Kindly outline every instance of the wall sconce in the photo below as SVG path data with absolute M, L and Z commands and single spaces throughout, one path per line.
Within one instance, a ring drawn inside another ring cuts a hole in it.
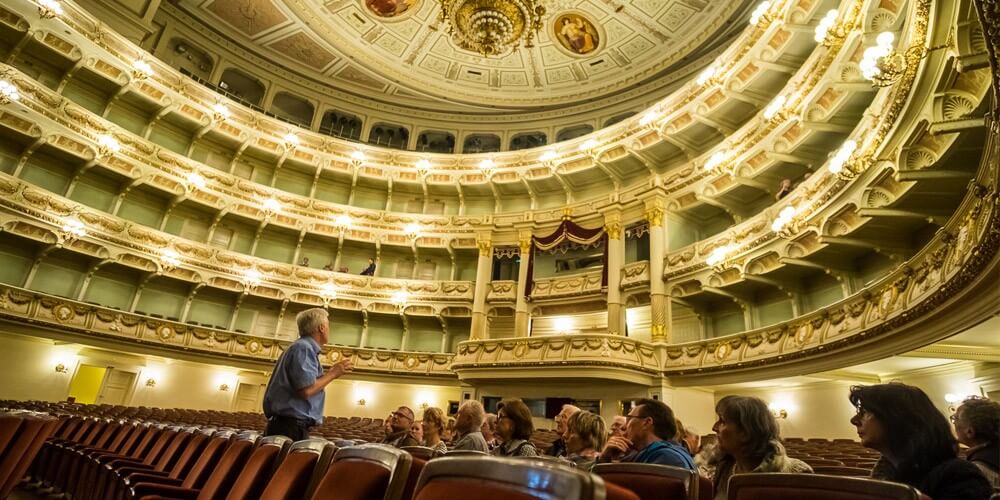
M 423 402 L 419 405 L 421 409 L 422 410 L 426 411 L 430 406 L 429 403 L 425 402 Z
M 69 218 L 64 221 L 61 228 L 65 239 L 68 243 L 79 238 L 83 238 L 87 236 L 86 226 L 79 219 L 73 218 Z
M 557 334 L 564 335 L 570 334 L 573 328 L 574 324 L 572 319 L 568 317 L 558 317 L 554 319 L 553 325 L 555 329 Z
M 793 219 L 797 212 L 797 208 L 794 206 L 787 206 L 782 209 L 776 219 L 772 222 L 771 229 L 776 232 L 781 232 Z
M 417 161 L 415 165 L 419 175 L 423 177 L 427 175 L 432 168 L 432 164 L 426 159 L 422 159 Z
M 889 87 L 896 83 L 902 76 L 906 68 L 907 61 L 905 57 L 894 50 L 892 46 L 896 36 L 891 32 L 883 32 L 878 35 L 875 46 L 866 49 L 859 64 L 862 74 L 865 79 L 871 80 L 873 85 L 877 87 Z
M 768 407 L 773 416 L 777 419 L 788 419 L 788 411 L 783 404 L 771 403 Z
M 289 150 L 295 149 L 300 143 L 300 138 L 295 134 L 289 131 L 283 138 L 286 149 Z
M 247 269 L 244 273 L 242 282 L 245 288 L 250 291 L 254 290 L 258 286 L 259 286 L 262 280 L 262 276 L 260 272 L 255 269 Z
M 98 137 L 97 157 L 102 158 L 107 158 L 119 152 L 121 147 L 119 142 L 112 136 L 107 134 L 103 134 Z
M 592 153 L 595 148 L 599 145 L 598 141 L 594 139 L 590 139 L 579 145 L 579 151 L 588 153 L 588 154 Z
M 337 298 L 337 293 L 336 289 L 334 285 L 329 283 L 325 283 L 321 287 L 320 295 L 323 300 L 325 305 L 329 305 L 329 303 Z
M 557 158 L 559 154 L 554 151 L 547 151 L 539 157 L 539 161 L 544 162 L 542 163 L 547 163 L 551 162 Z
M 711 267 L 716 268 L 717 271 L 721 270 L 725 268 L 725 262 L 729 254 L 733 252 L 737 247 L 734 245 L 728 244 L 715 248 L 705 261 Z
M 213 117 L 213 121 L 217 122 L 222 122 L 226 120 L 231 116 L 231 112 L 229 111 L 228 107 L 221 103 L 217 103 L 212 106 Z
M 420 231 L 421 229 L 419 225 L 415 223 L 409 223 L 404 227 L 404 231 L 406 235 L 409 239 L 413 240 L 417 239 L 420 235 Z
M 180 254 L 171 248 L 166 248 L 162 251 L 161 258 L 161 266 L 165 271 L 169 271 L 177 267 L 181 264 Z
M 56 373 L 69 373 L 69 370 L 67 366 L 62 362 L 57 363 L 54 368 Z
M 337 216 L 334 222 L 335 227 L 341 232 L 343 232 L 350 228 L 352 221 L 350 217 L 346 214 L 342 214 Z
M 752 13 L 749 19 L 749 25 L 760 25 L 770 23 L 773 18 L 769 11 L 771 6 L 771 1 L 766 0 L 759 3 Z
M 206 185 L 206 181 L 203 176 L 196 172 L 190 172 L 186 178 L 190 188 L 199 189 L 204 189 Z
M 45 19 L 50 19 L 58 15 L 63 15 L 63 10 L 59 2 L 55 0 L 38 0 L 38 10 L 41 17 Z
M 281 203 L 276 199 L 272 197 L 267 199 L 263 202 L 264 211 L 267 217 L 273 216 L 281 212 Z
M 401 307 L 405 306 L 408 300 L 408 293 L 405 291 L 397 291 L 392 296 L 392 302 L 398 306 Z
M 696 80 L 697 85 L 702 86 L 711 83 L 716 83 L 718 79 L 717 79 L 720 69 L 717 65 L 713 64 L 701 72 Z
M 0 105 L 6 105 L 20 100 L 20 95 L 17 87 L 7 80 L 0 80 Z
M 226 392 L 230 390 L 230 386 L 228 384 L 224 383 L 221 383 L 219 387 L 219 391 Z
M 351 159 L 351 163 L 356 166 L 359 166 L 365 162 L 367 158 L 366 154 L 360 150 L 355 150 L 350 155 Z
M 142 59 L 138 59 L 133 64 L 132 72 L 131 73 L 133 78 L 138 81 L 142 81 L 153 76 L 154 72 L 149 63 Z
M 356 402 L 358 406 L 365 406 L 366 404 L 366 400 L 363 398 L 359 399 Z
M 155 387 L 157 382 L 154 378 L 148 378 L 145 383 L 145 386 L 150 388 Z

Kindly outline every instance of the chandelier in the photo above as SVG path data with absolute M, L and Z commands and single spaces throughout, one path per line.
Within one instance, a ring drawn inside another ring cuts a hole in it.
M 484 56 L 494 56 L 504 54 L 515 49 L 522 44 L 526 48 L 532 48 L 535 34 L 542 26 L 542 17 L 546 11 L 540 0 L 438 0 L 441 6 L 440 21 L 447 26 L 447 31 L 457 45 L 463 49 L 479 53 Z

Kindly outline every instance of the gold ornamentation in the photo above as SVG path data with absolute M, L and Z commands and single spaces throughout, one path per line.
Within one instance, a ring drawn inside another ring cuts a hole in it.
M 456 45 L 463 49 L 478 53 L 484 56 L 495 56 L 508 53 L 523 45 L 526 48 L 532 48 L 535 34 L 542 26 L 542 17 L 545 13 L 545 9 L 539 0 L 440 0 L 440 22 L 446 25 L 447 32 L 452 38 Z
M 490 256 L 492 255 L 492 242 L 488 240 L 477 240 L 477 246 L 479 250 L 479 255 L 483 257 Z
M 170 340 L 174 336 L 175 332 L 171 326 L 164 324 L 156 328 L 156 333 L 157 337 L 164 341 Z
M 653 207 L 646 210 L 645 217 L 648 222 L 650 227 L 661 227 L 663 222 L 664 210 L 662 207 Z
M 68 305 L 64 304 L 60 304 L 53 308 L 53 316 L 60 322 L 65 322 L 69 321 L 73 319 L 75 315 L 73 308 Z
M 662 341 L 666 339 L 666 328 L 665 324 L 661 323 L 656 324 L 652 325 L 651 333 L 653 341 Z
M 614 240 L 621 240 L 622 226 L 619 222 L 613 222 L 605 225 L 605 230 L 607 234 L 609 239 Z

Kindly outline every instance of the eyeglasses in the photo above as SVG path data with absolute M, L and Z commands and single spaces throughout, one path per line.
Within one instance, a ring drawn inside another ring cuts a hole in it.
M 405 413 L 403 413 L 398 411 L 394 411 L 389 415 L 399 418 L 405 418 L 412 421 L 413 419 L 412 417 Z

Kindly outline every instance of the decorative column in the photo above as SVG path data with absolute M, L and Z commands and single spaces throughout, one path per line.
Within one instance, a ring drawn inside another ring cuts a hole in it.
M 490 282 L 492 262 L 492 245 L 490 240 L 485 240 L 481 239 L 476 242 L 479 249 L 472 316 L 470 335 L 470 340 L 477 340 L 487 338 L 487 325 L 485 311 L 485 304 Z
M 665 241 L 663 224 L 664 214 L 663 202 L 658 199 L 647 201 L 645 215 L 649 225 L 650 257 L 649 256 L 650 284 L 651 330 L 652 342 L 669 342 L 669 318 L 667 308 L 667 300 L 663 278 L 665 251 Z
M 516 295 L 515 314 L 515 337 L 525 337 L 529 336 L 529 322 L 530 316 L 527 304 L 527 299 L 524 294 L 525 286 L 528 276 L 528 267 L 531 248 L 531 236 L 522 234 L 519 242 L 520 252 L 519 261 L 518 278 L 515 291 Z
M 622 227 L 619 213 L 605 214 L 605 230 L 607 234 L 608 255 L 607 260 L 607 315 L 608 333 L 612 335 L 625 335 L 624 321 L 625 317 L 621 291 L 621 270 L 624 263 L 625 244 L 622 235 Z

